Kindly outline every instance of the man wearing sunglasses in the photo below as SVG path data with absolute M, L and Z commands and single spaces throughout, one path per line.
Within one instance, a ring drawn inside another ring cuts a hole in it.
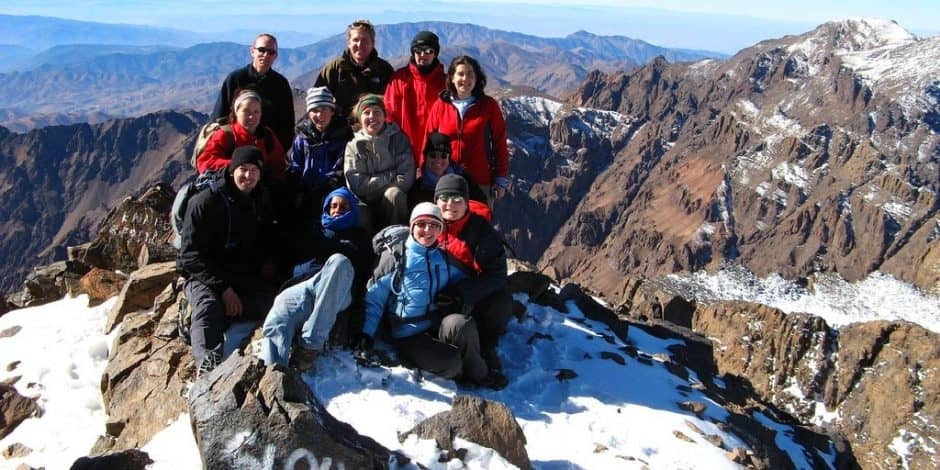
M 364 94 L 373 94 L 384 95 L 387 86 L 394 70 L 388 62 L 380 58 L 375 47 L 375 29 L 369 20 L 357 20 L 348 26 L 346 32 L 346 47 L 341 56 L 335 58 L 323 66 L 313 86 L 324 86 L 330 89 L 336 101 L 337 114 L 347 119 L 352 115 L 352 110 L 360 96 Z
M 234 70 L 225 79 L 210 119 L 215 119 L 229 115 L 233 99 L 241 89 L 252 88 L 262 96 L 262 109 L 260 126 L 270 127 L 277 136 L 283 148 L 287 149 L 291 148 L 294 136 L 294 126 L 295 122 L 292 91 L 288 79 L 271 68 L 278 57 L 278 47 L 276 38 L 267 32 L 257 35 L 249 50 L 252 61 L 247 66 Z
M 385 93 L 385 102 L 389 120 L 398 124 L 411 141 L 413 153 L 416 158 L 416 167 L 420 168 L 422 164 L 421 158 L 425 135 L 426 117 L 431 106 L 445 87 L 446 77 L 443 66 L 438 59 L 440 48 L 438 36 L 431 31 L 421 31 L 415 35 L 411 43 L 411 58 L 408 65 L 397 70 L 392 76 Z

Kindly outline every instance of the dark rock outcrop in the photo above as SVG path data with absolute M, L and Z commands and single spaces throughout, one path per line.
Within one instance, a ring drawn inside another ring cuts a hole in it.
M 153 461 L 146 452 L 136 449 L 131 449 L 125 451 L 112 453 L 93 457 L 82 457 L 76 460 L 69 469 L 71 470 L 145 470 Z
M 526 438 L 512 413 L 505 405 L 473 396 L 454 396 L 451 410 L 437 414 L 423 421 L 410 430 L 400 435 L 399 439 L 403 442 L 408 435 L 415 434 L 424 439 L 435 439 L 439 448 L 452 453 L 456 452 L 453 440 L 457 437 L 494 449 L 509 462 L 521 469 L 531 469 L 532 465 L 525 450 Z
M 3 438 L 11 432 L 24 420 L 39 414 L 39 409 L 34 400 L 20 395 L 15 388 L 11 385 L 0 383 L 0 438 Z
M 390 462 L 405 462 L 400 457 L 369 438 L 358 434 L 352 427 L 333 418 L 315 398 L 296 371 L 263 366 L 258 358 L 235 353 L 208 375 L 195 382 L 189 394 L 190 416 L 205 468 L 297 468 L 302 464 L 309 468 L 340 468 L 373 469 L 389 468 Z

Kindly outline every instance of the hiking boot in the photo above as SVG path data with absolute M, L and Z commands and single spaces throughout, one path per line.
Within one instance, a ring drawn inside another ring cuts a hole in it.
M 506 387 L 508 383 L 508 379 L 498 371 L 493 369 L 490 369 L 487 375 L 482 379 L 477 382 L 478 386 L 489 388 L 495 390 L 500 390 Z
M 319 351 L 303 347 L 297 344 L 293 349 L 290 360 L 290 365 L 301 372 L 305 372 L 313 368 L 317 357 L 318 357 Z
M 484 361 L 490 370 L 501 370 L 502 366 L 501 361 L 497 353 L 495 348 L 488 348 L 483 351 L 481 355 Z
M 196 377 L 197 379 L 215 369 L 223 361 L 220 353 L 211 350 L 199 363 L 196 370 Z

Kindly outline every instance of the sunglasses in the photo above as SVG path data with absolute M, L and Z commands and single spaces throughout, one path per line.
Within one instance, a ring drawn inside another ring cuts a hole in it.
M 462 203 L 466 200 L 463 196 L 455 195 L 442 195 L 436 199 L 441 202 Z
M 260 54 L 266 54 L 270 55 L 275 56 L 279 53 L 276 49 L 271 49 L 263 47 L 255 47 L 254 49 Z
M 419 221 L 414 223 L 414 226 L 423 230 L 436 230 L 438 231 L 443 230 L 441 224 L 437 222 L 427 221 Z
M 430 55 L 435 53 L 434 49 L 430 47 L 426 47 L 424 48 L 418 48 L 412 49 L 412 53 L 418 55 Z
M 449 158 L 450 154 L 446 152 L 442 152 L 434 151 L 428 153 L 428 157 L 431 158 L 439 158 L 444 159 Z

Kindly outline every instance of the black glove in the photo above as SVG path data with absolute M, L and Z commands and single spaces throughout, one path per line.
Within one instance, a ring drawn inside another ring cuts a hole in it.
M 374 340 L 372 337 L 365 334 L 361 334 L 357 340 L 355 348 L 358 351 L 365 352 L 369 352 L 373 350 L 374 344 Z

